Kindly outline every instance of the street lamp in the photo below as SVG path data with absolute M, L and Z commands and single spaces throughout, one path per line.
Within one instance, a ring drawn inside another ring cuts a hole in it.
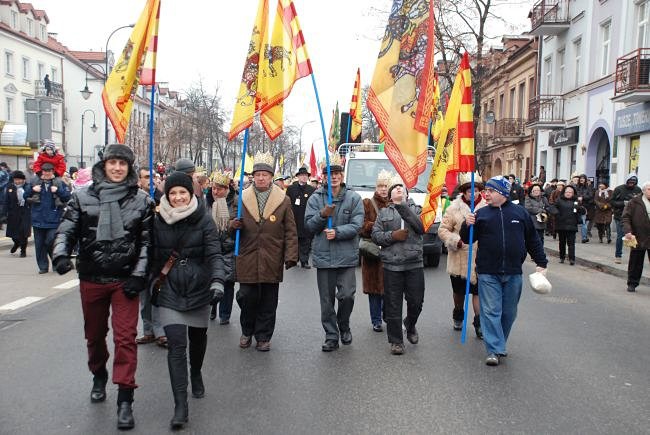
M 317 121 L 313 120 L 311 120 L 302 124 L 299 135 L 299 151 L 302 155 L 302 134 L 303 128 L 307 125 L 311 123 L 315 123 Z
M 84 89 L 80 91 L 84 100 L 88 100 L 93 92 L 89 90 L 88 84 L 88 69 L 91 67 L 96 68 L 94 67 L 98 67 L 102 69 L 105 76 L 106 72 L 100 65 L 98 65 L 88 64 L 85 70 L 85 85 Z
M 93 115 L 93 125 L 90 127 L 93 133 L 97 131 L 98 127 L 96 126 L 96 122 L 95 112 L 91 109 L 86 109 L 81 116 L 81 130 L 80 153 L 80 169 L 85 167 L 83 147 L 84 143 L 84 124 L 85 116 L 86 112 L 91 112 Z
M 133 28 L 136 24 L 131 24 L 119 27 L 112 32 L 109 36 L 106 42 L 105 55 L 105 63 L 104 86 L 107 80 L 108 71 L 108 48 L 109 42 L 112 36 L 118 31 L 125 28 Z M 108 118 L 106 113 L 105 116 L 105 145 L 108 145 Z

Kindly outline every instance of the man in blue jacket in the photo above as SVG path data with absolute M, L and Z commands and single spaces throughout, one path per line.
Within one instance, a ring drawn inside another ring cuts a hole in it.
M 55 178 L 54 167 L 51 163 L 43 163 L 40 173 L 37 173 L 38 179 L 36 183 L 27 187 L 24 194 L 24 198 L 31 203 L 31 214 L 34 233 L 35 255 L 40 274 L 49 273 L 49 263 L 48 256 L 52 258 L 52 251 L 57 229 L 61 220 L 65 204 L 70 198 L 70 192 L 66 184 L 59 178 Z
M 317 283 L 320 297 L 321 321 L 327 337 L 321 349 L 326 353 L 339 348 L 339 334 L 342 344 L 349 345 L 352 341 L 349 320 L 353 309 L 356 286 L 355 268 L 358 264 L 359 239 L 358 234 L 363 224 L 364 210 L 361 198 L 357 193 L 342 184 L 343 168 L 339 160 L 332 157 L 330 167 L 333 204 L 328 206 L 327 186 L 318 189 L 309 197 L 305 213 L 305 228 L 314 235 L 312 259 L 317 271 Z M 328 228 L 328 217 L 332 217 L 332 228 Z M 335 309 L 335 299 L 338 299 L 338 313 Z
M 469 243 L 469 225 L 474 225 L 474 238 L 478 243 L 476 262 L 476 269 L 480 302 L 480 317 L 487 353 L 486 364 L 492 366 L 498 365 L 501 357 L 507 356 L 506 343 L 517 313 L 517 306 L 521 295 L 522 285 L 522 266 L 528 252 L 536 263 L 538 272 L 546 273 L 547 259 L 532 220 L 526 209 L 509 201 L 511 183 L 500 175 L 492 178 L 486 183 L 484 193 L 488 206 L 479 210 L 474 214 L 468 214 L 459 233 L 463 242 Z

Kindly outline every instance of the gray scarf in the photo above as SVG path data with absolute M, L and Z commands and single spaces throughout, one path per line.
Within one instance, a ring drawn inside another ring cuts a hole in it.
M 96 241 L 110 241 L 124 237 L 126 235 L 118 201 L 125 197 L 129 193 L 130 187 L 126 181 L 119 183 L 114 183 L 104 181 L 96 183 L 94 189 L 99 193 L 100 207 Z

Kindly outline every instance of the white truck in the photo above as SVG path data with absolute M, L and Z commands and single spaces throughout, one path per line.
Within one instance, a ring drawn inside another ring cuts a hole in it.
M 338 151 L 341 156 L 345 158 L 345 166 L 344 181 L 346 186 L 359 193 L 362 198 L 371 198 L 374 194 L 378 173 L 383 169 L 398 173 L 384 152 L 381 144 L 367 143 L 344 143 L 339 146 Z M 437 235 L 441 217 L 441 206 L 438 210 L 435 222 L 424 236 L 424 266 L 438 267 L 442 250 L 442 243 Z M 426 170 L 421 174 L 416 185 L 409 190 L 409 195 L 417 205 L 423 206 L 426 195 L 428 179 L 434 159 L 430 157 L 427 161 Z

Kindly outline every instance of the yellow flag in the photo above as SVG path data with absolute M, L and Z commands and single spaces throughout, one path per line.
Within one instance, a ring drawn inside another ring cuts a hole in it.
M 258 107 L 256 107 L 256 95 L 258 88 L 258 76 L 261 51 L 263 40 L 267 32 L 268 20 L 268 0 L 260 0 L 254 26 L 252 32 L 249 48 L 246 58 L 239 91 L 233 112 L 233 117 L 229 134 L 229 140 L 234 139 L 239 133 L 252 125 L 254 115 Z
M 118 61 L 108 76 L 102 94 L 102 99 L 105 111 L 115 131 L 118 142 L 123 143 L 126 135 L 133 105 L 133 99 L 141 79 L 140 74 L 143 66 L 151 66 L 151 62 L 146 62 L 147 50 L 150 55 L 155 55 L 155 50 L 149 50 L 149 45 L 155 43 L 157 39 L 158 17 L 160 6 L 160 0 L 148 0 L 142 12 Z
M 362 132 L 362 108 L 360 78 L 360 68 L 358 68 L 356 75 L 351 102 L 349 115 L 350 129 L 349 141 L 352 142 L 358 139 Z

